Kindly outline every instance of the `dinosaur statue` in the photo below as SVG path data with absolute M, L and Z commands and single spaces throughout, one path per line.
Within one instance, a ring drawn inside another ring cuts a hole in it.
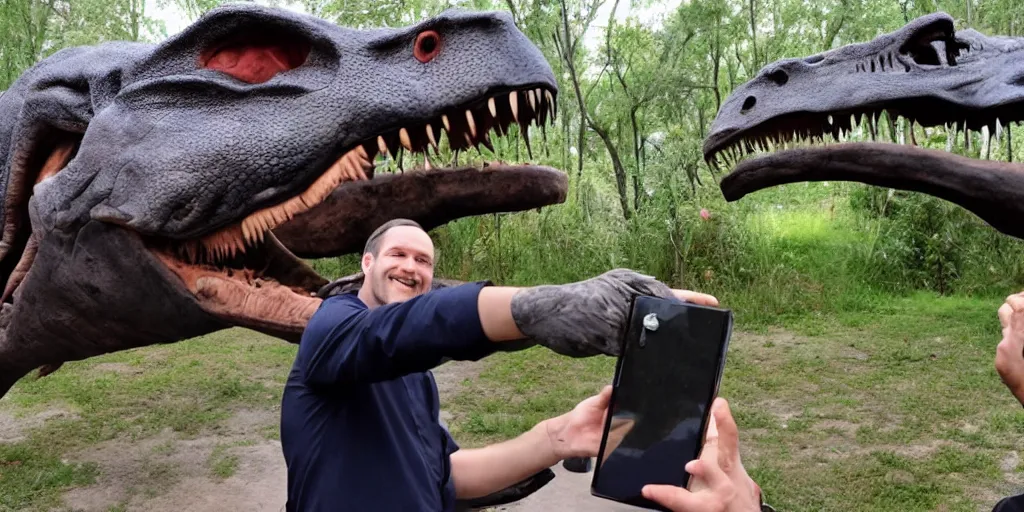
M 294 342 L 321 301 L 315 294 L 328 282 L 298 258 L 330 256 L 358 250 L 366 236 L 382 222 L 402 214 L 433 227 L 459 217 L 499 211 L 518 211 L 563 202 L 568 182 L 563 172 L 542 166 L 497 164 L 486 167 L 373 175 L 375 160 L 401 151 L 425 154 L 447 134 L 449 147 L 459 150 L 491 145 L 489 132 L 507 133 L 515 124 L 524 133 L 553 119 L 557 86 L 548 62 L 505 13 L 448 12 L 404 29 L 353 30 L 287 10 L 240 4 L 214 9 L 176 36 L 156 45 L 118 42 L 62 50 L 27 70 L 0 98 L 0 161 L 3 165 L 0 258 L 4 287 L 0 318 L 0 396 L 31 370 L 141 346 L 178 341 L 239 325 Z
M 802 59 L 784 59 L 767 65 L 754 78 L 739 87 L 724 101 L 704 143 L 704 157 L 713 168 L 725 163 L 739 163 L 719 183 L 726 200 L 734 201 L 763 188 L 801 181 L 855 181 L 873 185 L 926 193 L 962 206 L 1004 234 L 1024 239 L 1024 226 L 1019 221 L 1024 213 L 1024 168 L 1014 163 L 975 159 L 916 146 L 917 127 L 954 126 L 953 138 L 964 132 L 969 145 L 971 130 L 986 132 L 1009 150 L 1013 144 L 1008 131 L 1001 128 L 1024 118 L 1024 73 L 1019 62 L 1024 55 L 1024 39 L 987 36 L 973 30 L 956 30 L 953 17 L 936 12 L 913 20 L 902 28 L 865 43 L 851 44 Z M 910 127 L 907 144 L 876 142 L 845 142 L 845 137 L 857 129 L 877 137 L 879 118 L 884 110 L 892 121 L 903 119 Z
M 295 343 L 331 285 L 301 260 L 360 251 L 365 238 L 382 223 L 399 216 L 419 220 L 427 230 L 458 218 L 495 212 L 523 211 L 565 201 L 567 175 L 546 166 L 502 164 L 374 175 L 376 161 L 405 152 L 426 156 L 444 140 L 455 151 L 491 146 L 490 131 L 505 134 L 518 127 L 529 150 L 529 127 L 555 120 L 558 88 L 548 62 L 505 13 L 472 13 L 453 10 L 401 29 L 355 30 L 282 9 L 240 3 L 213 9 L 181 33 L 159 44 L 115 42 L 60 50 L 23 73 L 0 97 L 0 184 L 2 237 L 0 241 L 0 398 L 35 367 L 44 375 L 66 362 L 128 349 L 183 340 L 239 325 Z M 537 490 L 555 476 L 548 469 L 499 493 L 459 505 L 464 509 L 516 501 Z

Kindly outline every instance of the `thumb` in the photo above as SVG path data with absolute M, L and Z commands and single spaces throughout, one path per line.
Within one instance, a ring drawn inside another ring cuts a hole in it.
M 595 408 L 604 409 L 608 407 L 611 401 L 612 389 L 613 389 L 611 385 L 606 385 L 600 392 L 596 397 L 594 404 Z

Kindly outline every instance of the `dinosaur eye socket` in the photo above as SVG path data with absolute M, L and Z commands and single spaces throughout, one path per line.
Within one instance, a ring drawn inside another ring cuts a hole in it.
M 788 74 L 784 70 L 778 69 L 768 75 L 768 78 L 778 85 L 785 85 L 788 81 Z
M 414 55 L 417 60 L 424 63 L 428 62 L 434 58 L 439 52 L 441 44 L 441 37 L 436 31 L 430 30 L 419 33 L 414 44 Z

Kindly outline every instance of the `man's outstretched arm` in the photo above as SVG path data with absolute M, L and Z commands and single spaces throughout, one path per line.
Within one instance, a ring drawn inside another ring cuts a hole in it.
M 672 289 L 650 277 L 626 270 L 617 269 L 588 280 L 564 285 L 549 285 L 526 288 L 483 286 L 479 283 L 437 290 L 402 303 L 357 312 L 340 305 L 336 311 L 327 303 L 312 318 L 301 341 L 298 357 L 306 382 L 312 385 L 325 385 L 386 380 L 410 373 L 432 369 L 445 357 L 456 359 L 479 359 L 498 349 L 495 344 L 528 338 L 558 353 L 575 357 L 603 354 L 617 355 L 633 297 L 639 295 L 671 297 L 706 305 L 717 305 L 717 300 L 709 295 Z

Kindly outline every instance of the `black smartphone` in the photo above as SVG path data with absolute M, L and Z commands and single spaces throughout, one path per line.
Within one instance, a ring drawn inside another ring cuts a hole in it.
M 732 311 L 648 296 L 634 298 L 622 351 L 617 362 L 609 411 L 591 485 L 591 495 L 640 507 L 661 511 L 668 510 L 642 497 L 641 490 L 646 484 L 665 484 L 686 487 L 690 478 L 683 466 L 699 457 L 710 418 L 710 408 L 718 393 L 733 323 Z

